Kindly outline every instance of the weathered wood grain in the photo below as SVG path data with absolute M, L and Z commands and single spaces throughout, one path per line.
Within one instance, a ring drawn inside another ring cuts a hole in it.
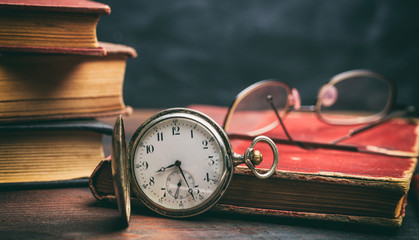
M 419 232 L 419 207 L 414 197 L 408 206 L 405 221 L 400 230 L 390 230 L 363 228 L 359 226 L 313 221 L 299 221 L 280 218 L 266 217 L 257 217 L 237 215 L 224 215 L 217 213 L 209 213 L 188 219 L 171 219 L 159 216 L 146 209 L 134 205 L 130 225 L 126 230 L 118 224 L 119 214 L 115 202 L 100 202 L 95 199 L 87 187 L 62 187 L 60 188 L 36 189 L 32 188 L 13 190 L 9 188 L 0 190 L 0 239 L 212 239 L 216 238 L 229 239 L 333 239 L 341 238 L 360 239 L 411 239 L 417 237 Z

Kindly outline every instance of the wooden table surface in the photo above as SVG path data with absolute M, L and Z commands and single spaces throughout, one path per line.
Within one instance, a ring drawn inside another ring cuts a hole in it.
M 227 215 L 211 212 L 188 219 L 171 219 L 159 216 L 146 209 L 134 205 L 129 228 L 124 229 L 118 224 L 119 214 L 115 202 L 98 202 L 87 187 L 65 186 L 43 189 L 34 188 L 18 189 L 1 189 L 0 194 L 0 239 L 158 239 L 211 239 L 215 238 L 232 239 L 337 239 L 345 238 L 350 239 L 419 239 L 419 208 L 415 199 L 410 201 L 402 227 L 397 230 L 387 230 L 371 228 L 356 225 L 340 224 L 317 221 L 306 221 L 283 218 L 247 216 L 239 215 Z
M 210 212 L 188 219 L 172 219 L 159 216 L 142 207 L 134 205 L 129 228 L 122 228 L 119 223 L 119 214 L 115 202 L 99 202 L 91 194 L 86 181 L 77 183 L 54 185 L 41 185 L 5 187 L 0 187 L 0 239 L 212 239 L 216 238 L 227 239 L 336 239 L 344 238 L 351 239 L 419 239 L 419 204 L 414 194 L 410 194 L 403 226 L 399 229 L 383 229 L 357 225 L 284 218 L 224 214 L 216 212 Z M 154 111 L 138 112 L 134 116 L 139 121 L 151 115 Z M 113 118 L 109 122 L 113 122 Z

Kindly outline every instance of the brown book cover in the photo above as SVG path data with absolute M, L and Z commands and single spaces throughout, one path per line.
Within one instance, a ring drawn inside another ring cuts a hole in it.
M 96 34 L 96 27 L 101 15 L 110 14 L 110 8 L 106 4 L 85 0 L 68 0 L 62 1 L 44 0 L 40 1 L 36 0 L 0 0 L 0 53 L 9 52 L 28 52 L 76 54 L 89 55 L 104 55 L 104 49 L 99 46 Z
M 64 119 L 87 118 L 102 116 L 113 116 L 125 112 L 131 112 L 132 108 L 127 108 L 123 101 L 122 92 L 127 57 L 136 57 L 136 51 L 127 46 L 102 42 L 98 44 L 105 50 L 103 56 L 92 56 L 64 54 L 11 53 L 0 57 L 0 122 L 22 121 L 48 119 Z

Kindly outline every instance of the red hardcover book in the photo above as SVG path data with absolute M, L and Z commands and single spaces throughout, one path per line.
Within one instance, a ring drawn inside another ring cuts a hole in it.
M 136 52 L 133 48 L 123 45 L 99 42 L 99 46 L 103 49 L 104 56 L 98 56 L 66 54 L 57 54 L 11 53 L 0 57 L 0 122 L 24 121 L 33 120 L 90 118 L 101 116 L 115 116 L 123 112 L 130 112 L 130 108 L 125 106 L 122 94 L 127 58 L 136 56 Z
M 322 145 L 346 134 L 353 126 L 334 126 L 323 123 L 312 113 L 291 112 L 283 121 L 294 140 L 309 142 L 320 148 L 307 150 L 285 143 L 277 144 L 279 152 L 279 162 L 276 173 L 268 179 L 264 180 L 257 179 L 245 165 L 236 167 L 232 181 L 226 192 L 214 210 L 237 213 L 267 215 L 309 219 L 316 219 L 396 227 L 401 225 L 404 214 L 404 208 L 411 179 L 417 163 L 418 141 L 419 128 L 417 120 L 395 119 L 377 126 L 351 138 L 340 144 L 341 148 L 335 149 Z M 109 162 L 103 161 L 91 176 L 91 188 L 95 197 L 101 199 L 113 197 L 112 193 Z M 190 107 L 207 114 L 221 125 L 227 113 L 227 108 L 211 106 L 195 105 Z M 264 153 L 264 160 L 257 167 L 259 171 L 268 171 L 272 162 L 268 146 L 258 144 L 255 148 Z M 239 139 L 230 137 L 234 152 L 244 154 L 252 139 Z M 263 135 L 279 139 L 287 139 L 280 126 Z M 257 116 L 254 121 L 265 121 L 264 116 Z M 130 126 L 132 119 L 128 118 L 126 125 Z M 401 156 L 386 156 L 384 152 Z M 365 153 L 366 150 L 375 153 Z M 241 129 L 240 125 L 235 128 Z
M 419 129 L 417 120 L 401 119 L 395 119 L 365 131 L 339 144 L 349 146 L 347 150 L 320 148 L 307 150 L 288 144 L 277 144 L 280 156 L 276 174 L 267 180 L 260 180 L 255 178 L 246 166 L 237 166 L 231 185 L 216 208 L 227 211 L 317 219 L 323 219 L 346 222 L 354 222 L 388 226 L 400 226 L 404 215 L 404 208 L 413 173 L 416 167 L 419 144 Z M 334 126 L 321 122 L 313 113 L 304 113 L 292 112 L 284 119 L 284 123 L 294 140 L 315 143 L 328 143 L 347 134 L 355 126 Z M 228 108 L 211 106 L 190 106 L 207 114 L 222 124 Z M 251 140 L 242 140 L 231 138 L 234 151 L 242 154 L 249 145 Z M 274 138 L 287 139 L 283 131 L 279 126 L 264 135 Z M 264 170 L 269 168 L 272 160 L 267 157 L 257 168 Z M 268 146 L 258 146 L 260 150 L 266 152 Z M 380 154 L 379 152 L 400 155 L 399 157 Z M 257 116 L 258 121 L 265 121 L 264 116 Z M 364 151 L 378 152 L 376 154 L 362 152 Z M 240 129 L 240 125 L 235 128 Z
M 85 0 L 67 0 L 63 1 L 45 0 L 0 0 L 0 52 L 30 52 L 53 53 L 67 53 L 89 55 L 105 55 L 104 49 L 99 46 L 96 34 L 96 27 L 101 15 L 110 14 L 110 8 L 106 4 Z

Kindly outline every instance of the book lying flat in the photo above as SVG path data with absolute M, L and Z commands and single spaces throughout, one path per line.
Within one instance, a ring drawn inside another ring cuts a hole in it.
M 87 118 L 102 116 L 110 116 L 131 110 L 125 106 L 122 95 L 127 57 L 136 57 L 135 50 L 127 46 L 100 42 L 100 46 L 107 51 L 105 56 L 90 56 L 66 54 L 58 54 L 10 53 L 0 56 L 0 122 L 24 121 L 46 119 L 64 119 Z
M 381 225 L 400 226 L 404 215 L 404 206 L 412 175 L 416 167 L 417 160 L 414 156 L 418 154 L 418 138 L 419 130 L 417 121 L 412 121 L 404 119 L 395 119 L 359 134 L 339 144 L 354 147 L 362 152 L 321 148 L 306 150 L 289 144 L 277 144 L 280 156 L 276 174 L 267 180 L 256 180 L 245 166 L 240 166 L 236 168 L 234 179 L 222 200 L 219 209 L 264 214 L 297 217 L 326 219 L 338 221 L 358 222 Z M 290 114 L 284 119 L 284 123 L 294 140 L 317 143 L 328 143 L 347 134 L 355 126 L 335 126 L 324 123 L 317 119 L 316 114 L 295 112 Z M 227 108 L 220 108 L 212 106 L 191 106 L 215 118 L 221 124 L 227 112 Z M 235 140 L 231 138 L 234 152 L 242 153 L 249 146 L 250 140 Z M 279 126 L 264 135 L 274 138 L 286 139 L 283 130 Z M 267 169 L 270 165 L 270 159 L 266 158 L 258 168 Z M 379 152 L 398 154 L 402 157 L 384 155 Z M 261 151 L 265 151 L 266 146 L 258 146 Z M 363 152 L 376 150 L 377 154 Z M 235 126 L 238 132 L 241 126 Z M 261 116 L 260 121 L 266 120 Z
M 57 53 L 80 52 L 81 54 L 98 55 L 104 55 L 104 50 L 98 44 L 96 33 L 96 27 L 101 15 L 106 15 L 110 13 L 110 8 L 106 4 L 85 0 L 67 0 L 63 1 L 45 0 L 40 1 L 34 0 L 0 0 L 0 51 L 4 52 L 7 51 Z
M 74 121 L 60 121 L 25 123 L 17 124 L 18 123 L 4 124 L 0 124 L 0 184 L 44 182 L 69 180 L 88 177 L 95 167 L 103 158 L 103 152 L 102 137 L 104 134 L 109 135 L 112 133 L 112 127 L 106 124 L 93 120 Z
M 214 209 L 233 213 L 256 214 L 311 219 L 319 219 L 342 222 L 347 222 L 396 227 L 401 225 L 411 179 L 417 163 L 419 129 L 417 120 L 395 119 L 368 130 L 341 143 L 341 148 L 320 147 L 308 150 L 302 149 L 284 141 L 277 145 L 279 152 L 279 162 L 276 173 L 267 180 L 258 180 L 245 165 L 236 167 L 232 181 L 226 192 Z M 319 121 L 314 114 L 294 112 L 288 115 L 284 122 L 291 136 L 296 140 L 315 143 L 320 146 L 344 135 L 355 126 L 332 126 Z M 100 199 L 112 197 L 111 180 L 107 174 L 108 163 L 102 162 L 91 177 L 91 187 L 96 198 Z M 208 115 L 221 124 L 227 112 L 227 107 L 198 106 L 190 106 Z M 264 160 L 256 167 L 261 171 L 267 171 L 272 162 L 268 146 L 258 144 L 256 148 L 264 154 Z M 232 136 L 231 140 L 234 152 L 243 154 L 253 138 L 239 139 Z M 278 139 L 286 139 L 281 127 L 278 127 L 263 135 Z M 381 153 L 393 154 L 399 156 L 389 156 Z

